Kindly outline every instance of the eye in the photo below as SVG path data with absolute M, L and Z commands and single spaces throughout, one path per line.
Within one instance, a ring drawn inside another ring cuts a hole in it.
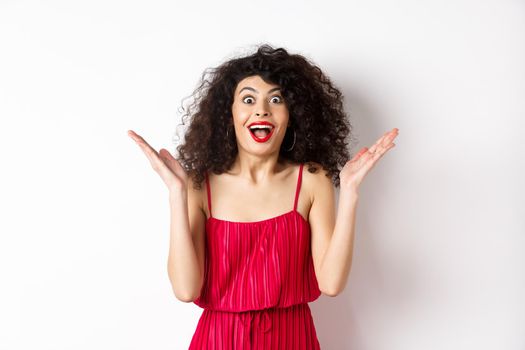
M 253 97 L 249 96 L 246 96 L 241 100 L 245 103 L 247 103 L 246 101 L 250 99 L 253 100 L 254 100 Z M 247 102 L 249 103 L 251 102 Z
M 277 99 L 276 103 L 281 103 L 283 99 L 281 98 L 283 97 L 277 96 L 273 96 L 271 100 L 274 101 L 272 100 Z

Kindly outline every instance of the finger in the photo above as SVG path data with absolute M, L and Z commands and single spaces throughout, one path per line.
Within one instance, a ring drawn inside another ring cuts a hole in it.
M 169 151 L 163 148 L 159 150 L 159 156 L 163 159 L 166 164 L 171 170 L 173 172 L 179 176 L 183 177 L 184 179 L 186 176 L 186 172 L 177 159 L 173 157 Z
M 128 133 L 136 142 L 141 148 L 148 157 L 152 155 L 156 155 L 158 158 L 158 152 L 146 142 L 144 138 L 130 130 L 129 129 Z
M 396 145 L 392 142 L 391 142 L 385 147 L 384 147 L 380 145 L 376 148 L 374 152 L 370 152 L 370 150 L 363 155 L 359 160 L 361 160 L 362 164 L 370 163 L 371 161 L 372 165 L 380 158 L 390 149 Z
M 388 139 L 389 141 L 396 137 L 398 133 L 398 129 L 396 128 L 393 129 L 385 133 L 376 143 L 378 145 L 383 144 L 381 145 L 385 145 L 389 143 L 385 143 Z
M 387 151 L 395 146 L 395 143 L 391 142 L 388 146 L 379 148 L 378 149 L 374 154 L 370 155 L 370 157 L 368 158 L 372 159 L 372 163 L 375 164 L 380 158 L 384 156 L 384 155 Z
M 132 130 L 128 130 L 127 132 L 128 136 L 130 136 L 133 140 L 138 141 L 142 140 L 141 139 L 140 135 L 139 135 Z
M 151 149 L 154 150 L 145 140 L 143 137 L 130 130 L 129 129 L 128 134 L 140 145 L 142 145 L 146 146 Z
M 398 134 L 398 130 L 399 129 L 395 128 L 390 131 L 387 132 L 381 137 L 369 148 L 369 152 L 371 153 L 375 153 L 377 149 L 377 148 L 382 147 L 389 145 Z
M 367 147 L 363 147 L 350 161 L 355 161 L 360 158 L 363 154 L 367 152 L 368 148 Z
M 391 144 L 393 140 L 397 137 L 398 133 L 397 129 L 395 127 L 394 130 L 390 131 L 384 139 L 382 140 L 381 144 L 384 148 L 385 147 Z
M 160 156 L 158 152 L 153 148 L 139 135 L 130 130 L 129 129 L 128 133 L 137 143 L 142 150 L 146 155 L 149 160 L 152 167 L 155 171 L 159 174 L 166 185 L 170 186 L 167 179 L 173 176 L 173 172 L 171 169 Z
M 384 147 L 381 147 L 378 152 L 376 152 L 374 156 L 377 158 L 381 158 L 386 152 L 395 146 L 395 143 L 391 142 L 391 143 Z
M 140 139 L 137 143 L 143 152 L 147 157 L 153 166 L 157 161 L 160 161 L 160 159 L 157 151 L 150 146 L 144 141 L 140 141 Z
M 160 157 L 158 152 L 152 147 L 139 135 L 133 132 L 133 134 L 129 133 L 136 142 L 149 160 L 152 167 L 156 170 L 161 168 L 162 166 L 166 167 L 166 165 Z
M 362 161 L 359 165 L 360 170 L 364 172 L 365 174 L 369 172 L 375 165 L 378 161 L 386 152 L 387 151 L 395 146 L 395 145 L 396 144 L 392 143 L 390 145 L 386 147 L 383 151 L 372 154 L 368 152 L 364 155 L 361 157 Z
M 174 176 L 174 172 L 171 168 L 167 163 L 168 161 L 166 160 L 158 153 L 153 149 L 151 149 L 150 157 L 150 163 L 152 167 L 161 177 L 165 184 L 169 186 L 168 180 Z

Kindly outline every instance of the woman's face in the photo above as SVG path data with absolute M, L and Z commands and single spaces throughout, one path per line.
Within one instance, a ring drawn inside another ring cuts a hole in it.
M 278 153 L 289 122 L 289 117 L 288 110 L 278 85 L 266 83 L 260 76 L 250 76 L 240 81 L 237 86 L 234 93 L 234 100 L 232 106 L 233 121 L 239 150 L 243 150 L 249 153 L 256 154 L 268 154 L 276 152 Z M 253 124 L 259 124 L 257 129 Z

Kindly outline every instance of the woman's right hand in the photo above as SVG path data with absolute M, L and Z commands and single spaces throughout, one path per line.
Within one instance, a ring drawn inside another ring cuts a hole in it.
M 153 169 L 160 175 L 170 192 L 179 192 L 187 190 L 188 177 L 184 169 L 180 164 L 169 152 L 169 151 L 163 148 L 158 152 L 149 145 L 142 137 L 131 130 L 128 130 L 128 135 L 137 143 L 148 158 Z

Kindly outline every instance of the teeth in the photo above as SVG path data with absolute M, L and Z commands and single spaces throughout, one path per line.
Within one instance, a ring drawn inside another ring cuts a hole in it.
M 269 125 L 255 125 L 250 127 L 251 130 L 257 129 L 261 129 L 265 128 L 271 130 L 273 127 Z

